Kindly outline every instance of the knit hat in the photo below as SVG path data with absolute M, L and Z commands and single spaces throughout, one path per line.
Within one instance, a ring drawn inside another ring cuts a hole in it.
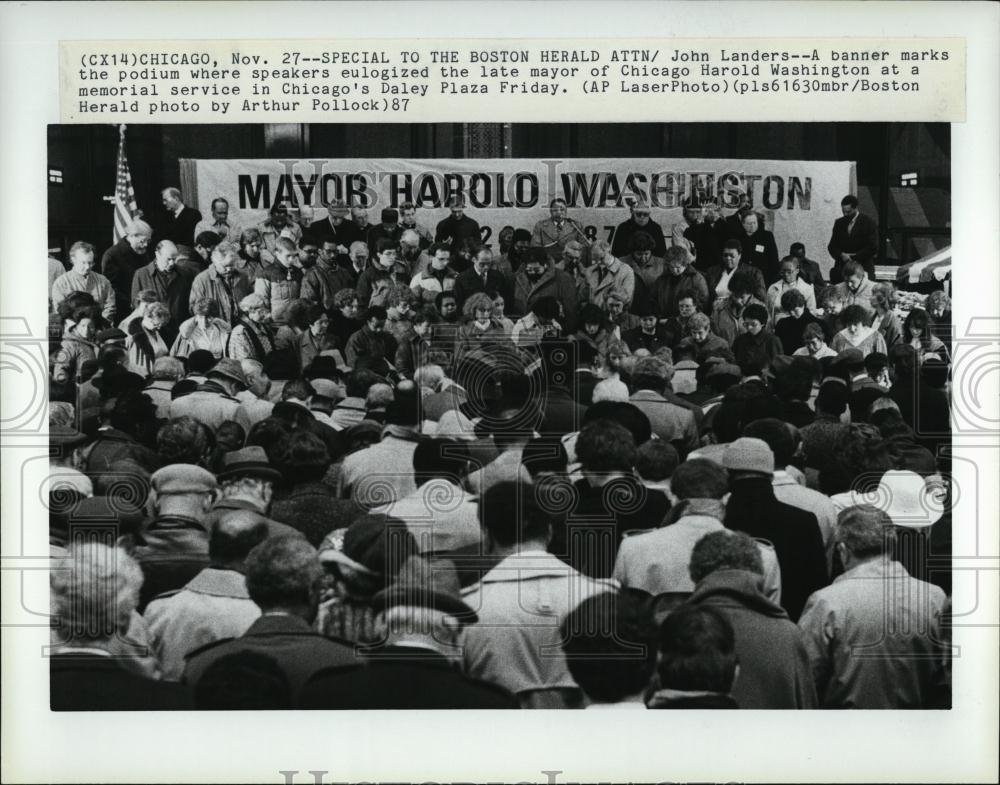
M 774 471 L 774 455 L 768 444 L 764 440 L 748 437 L 742 437 L 730 443 L 724 454 L 723 464 L 727 470 L 750 472 L 761 474 L 772 475 Z

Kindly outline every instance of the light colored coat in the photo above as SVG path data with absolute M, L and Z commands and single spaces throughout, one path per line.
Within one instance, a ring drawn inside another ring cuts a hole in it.
M 466 629 L 463 637 L 465 675 L 496 684 L 515 694 L 555 688 L 572 689 L 578 688 L 562 655 L 560 625 L 579 603 L 600 592 L 616 590 L 613 582 L 592 579 L 578 572 L 552 555 L 542 551 L 525 551 L 504 559 L 485 575 L 480 582 L 463 590 L 463 599 L 478 613 L 479 621 Z
M 146 608 L 144 617 L 153 642 L 153 647 L 160 661 L 164 680 L 179 681 L 184 671 L 186 654 L 203 645 L 226 638 L 241 636 L 261 614 L 260 608 L 248 597 L 244 575 L 235 571 L 208 567 L 178 591 L 154 600 Z
M 684 515 L 672 524 L 623 539 L 616 560 L 613 576 L 623 587 L 638 588 L 654 596 L 670 592 L 692 592 L 695 586 L 689 575 L 688 567 L 694 546 L 705 535 L 725 528 L 716 514 L 707 514 L 707 510 L 718 511 L 719 503 L 714 500 L 689 500 L 689 514 Z M 769 544 L 757 540 L 764 567 L 763 594 L 775 604 L 780 604 L 781 588 L 780 570 L 774 548 Z
M 635 274 L 631 267 L 624 263 L 619 259 L 614 259 L 608 266 L 608 270 L 603 279 L 599 280 L 598 265 L 594 264 L 586 269 L 584 276 L 589 294 L 589 301 L 605 309 L 607 296 L 613 292 L 622 296 L 625 302 L 626 308 L 631 305 L 635 290 Z
M 879 557 L 857 565 L 840 576 L 831 585 L 811 594 L 797 623 L 803 631 L 821 704 L 825 708 L 892 709 L 919 709 L 931 707 L 934 692 L 944 678 L 941 620 L 946 598 L 941 588 L 911 577 L 900 563 Z

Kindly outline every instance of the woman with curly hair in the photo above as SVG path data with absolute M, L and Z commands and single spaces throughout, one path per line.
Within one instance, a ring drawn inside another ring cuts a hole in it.
M 867 324 L 870 318 L 870 313 L 862 305 L 850 305 L 843 310 L 842 316 L 846 327 L 836 334 L 831 342 L 831 348 L 839 353 L 849 348 L 857 348 L 865 357 L 874 352 L 887 354 L 885 341 L 880 332 Z
M 874 284 L 871 302 L 875 310 L 875 315 L 871 326 L 875 327 L 881 334 L 888 350 L 901 341 L 901 327 L 898 318 L 893 309 L 896 303 L 896 296 L 894 288 L 890 285 L 882 283 Z
M 219 318 L 218 304 L 211 298 L 199 298 L 193 303 L 192 310 L 194 315 L 180 325 L 178 335 L 171 349 L 170 354 L 177 357 L 187 357 L 195 350 L 207 350 L 217 359 L 223 356 L 231 328 L 226 320 Z
M 473 350 L 499 344 L 509 342 L 502 325 L 494 316 L 494 308 L 492 298 L 486 293 L 480 292 L 469 296 L 463 306 L 464 324 L 458 329 L 456 337 L 456 360 Z

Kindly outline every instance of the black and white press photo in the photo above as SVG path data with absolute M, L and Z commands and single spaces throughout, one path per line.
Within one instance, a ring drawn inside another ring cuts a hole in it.
M 48 458 L 45 473 L 51 569 L 50 709 L 56 711 L 479 709 L 949 710 L 952 706 L 952 384 L 952 125 L 932 122 L 442 123 L 155 125 L 48 125 Z

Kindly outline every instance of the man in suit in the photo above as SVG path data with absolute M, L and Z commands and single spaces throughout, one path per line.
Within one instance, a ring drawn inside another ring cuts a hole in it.
M 834 224 L 830 241 L 827 248 L 834 262 L 834 266 L 830 272 L 830 283 L 838 283 L 843 280 L 842 269 L 847 262 L 854 261 L 862 265 L 873 280 L 875 276 L 874 267 L 878 252 L 878 235 L 877 224 L 870 218 L 860 213 L 857 196 L 847 195 L 841 200 L 842 217 L 837 219 Z
M 201 213 L 196 209 L 186 206 L 183 201 L 181 191 L 175 187 L 167 187 L 161 193 L 162 203 L 166 213 L 163 221 L 159 228 L 158 240 L 168 239 L 178 246 L 184 246 L 186 251 L 190 251 L 194 245 L 195 228 L 202 219 Z
M 294 696 L 312 675 L 324 668 L 357 664 L 354 652 L 345 644 L 314 632 L 312 626 L 317 610 L 324 574 L 315 548 L 298 535 L 269 539 L 254 549 L 246 560 L 246 586 L 250 599 L 260 607 L 262 614 L 241 637 L 214 642 L 189 653 L 183 677 L 184 683 L 196 685 L 211 665 L 227 655 L 245 652 L 255 652 L 273 658 L 288 681 Z
M 454 290 L 460 308 L 471 295 L 482 291 L 493 297 L 500 293 L 506 302 L 511 301 L 506 282 L 502 274 L 493 269 L 494 260 L 492 251 L 486 247 L 480 247 L 475 253 L 472 266 L 460 274 L 455 281 Z
M 302 693 L 301 707 L 321 709 L 515 709 L 519 705 L 509 692 L 493 684 L 466 677 L 459 669 L 462 651 L 459 641 L 464 627 L 479 620 L 475 611 L 461 599 L 457 574 L 448 560 L 431 561 L 419 556 L 410 556 L 392 586 L 377 593 L 373 601 L 386 625 L 386 644 L 368 652 L 368 667 L 330 669 L 315 676 Z
M 566 244 L 572 240 L 587 241 L 582 225 L 577 221 L 567 216 L 567 204 L 564 199 L 556 198 L 550 202 L 550 218 L 538 221 L 533 228 L 531 243 L 533 247 L 542 247 L 553 261 L 559 259 Z

